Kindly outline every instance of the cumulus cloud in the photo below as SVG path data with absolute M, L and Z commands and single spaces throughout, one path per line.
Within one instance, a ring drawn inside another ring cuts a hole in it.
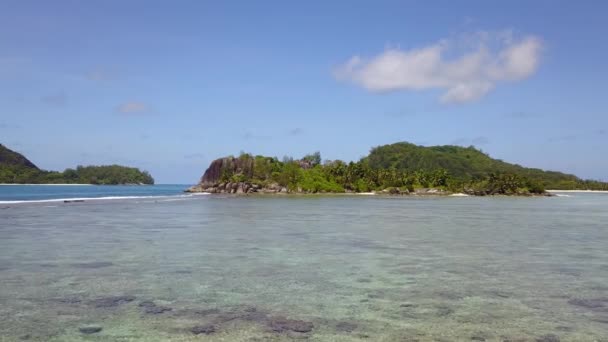
M 516 37 L 511 31 L 497 32 L 485 32 L 485 31 L 451 40 L 445 39 L 426 47 L 404 50 L 397 48 L 389 48 L 380 54 L 370 58 L 354 56 L 334 70 L 334 75 L 339 80 L 348 81 L 374 92 L 383 92 L 403 90 L 415 90 L 440 89 L 444 91 L 440 101 L 447 103 L 462 103 L 476 100 L 487 94 L 500 82 L 523 80 L 533 74 L 539 66 L 543 44 L 537 36 L 529 36 Z
M 132 102 L 127 102 L 122 104 L 117 107 L 117 109 L 120 113 L 127 114 L 135 114 L 144 112 L 148 110 L 148 106 L 145 104 L 140 102 L 134 101 L 130 101 Z

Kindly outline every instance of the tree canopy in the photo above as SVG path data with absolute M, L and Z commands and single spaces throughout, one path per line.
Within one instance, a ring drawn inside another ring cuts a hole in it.
M 28 160 L 24 156 L 1 145 L 0 146 L 0 183 L 31 184 L 95 184 L 106 185 L 129 184 L 154 184 L 154 180 L 150 174 L 146 171 L 141 171 L 136 168 L 117 165 L 91 166 L 79 166 L 74 169 L 69 168 L 61 172 L 41 170 Z

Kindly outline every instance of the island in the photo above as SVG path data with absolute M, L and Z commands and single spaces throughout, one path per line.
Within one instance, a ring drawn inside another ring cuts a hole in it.
M 154 184 L 154 178 L 146 171 L 141 171 L 137 168 L 115 165 L 91 166 L 77 166 L 75 169 L 69 168 L 62 172 L 42 170 L 20 153 L 14 151 L 0 144 L 0 183 L 5 184 L 83 184 L 106 185 L 123 185 L 127 184 L 140 185 L 149 185 Z
M 591 180 L 584 180 L 570 174 L 525 167 L 495 159 L 473 146 L 465 147 L 448 145 L 444 146 L 421 146 L 405 142 L 373 147 L 368 155 L 355 162 L 344 162 L 340 160 L 322 160 L 319 151 L 297 159 L 286 157 L 281 159 L 242 152 L 238 157 L 230 156 L 214 160 L 204 173 L 199 183 L 184 191 L 189 192 L 199 192 L 231 194 L 274 193 L 365 193 L 432 195 L 448 195 L 455 194 L 480 196 L 495 195 L 550 196 L 545 189 L 564 190 L 608 190 L 608 183 Z

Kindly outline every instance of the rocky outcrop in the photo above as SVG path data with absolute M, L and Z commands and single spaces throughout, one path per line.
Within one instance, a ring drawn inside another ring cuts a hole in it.
M 218 183 L 206 182 L 202 182 L 186 190 L 186 192 L 196 193 L 203 192 L 217 194 L 239 194 L 262 193 L 287 193 L 288 189 L 279 185 L 276 182 L 266 186 L 249 182 L 222 182 Z
M 204 173 L 200 181 L 197 185 L 191 187 L 184 191 L 193 193 L 200 192 L 223 194 L 246 194 L 259 192 L 264 193 L 287 193 L 288 189 L 276 183 L 262 185 L 247 181 L 226 181 L 226 179 L 230 179 L 234 180 L 243 179 L 247 180 L 253 178 L 254 164 L 253 158 L 249 157 L 225 157 L 213 161 Z
M 214 160 L 209 167 L 208 167 L 199 183 L 208 187 L 218 184 L 223 177 L 227 176 L 227 177 L 240 174 L 247 178 L 251 178 L 253 175 L 253 168 L 254 162 L 252 158 L 243 158 L 227 157 Z

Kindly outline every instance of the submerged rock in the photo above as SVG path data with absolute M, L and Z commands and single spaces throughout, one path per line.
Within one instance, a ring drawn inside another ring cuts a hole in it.
M 104 297 L 93 300 L 92 303 L 95 307 L 100 308 L 110 308 L 115 307 L 134 301 L 137 297 L 129 295 L 125 295 L 123 296 L 116 296 Z
M 168 311 L 172 311 L 172 308 L 163 306 L 159 306 L 157 305 L 152 301 L 144 301 L 139 304 L 139 306 L 145 314 L 161 314 Z
M 603 308 L 607 306 L 608 306 L 608 298 L 583 299 L 577 298 L 573 298 L 568 301 L 568 303 L 572 305 L 579 306 L 594 310 Z
M 201 325 L 193 327 L 189 331 L 196 335 L 203 334 L 204 334 L 208 335 L 216 332 L 216 329 L 214 325 L 208 324 L 206 325 Z
M 548 334 L 540 337 L 536 338 L 535 342 L 560 342 L 560 338 L 556 335 L 552 334 Z
M 100 332 L 103 328 L 101 326 L 93 325 L 89 325 L 91 326 L 87 326 L 81 327 L 80 326 L 79 331 L 84 334 L 92 334 Z
M 437 308 L 437 316 L 441 317 L 445 317 L 450 315 L 455 312 L 454 311 L 452 308 L 446 305 L 442 305 Z
M 269 320 L 268 325 L 270 329 L 276 332 L 288 332 L 288 331 L 304 333 L 312 331 L 314 327 L 313 323 L 300 320 L 289 319 L 282 317 L 274 317 Z
M 210 309 L 199 309 L 194 311 L 194 313 L 198 315 L 205 316 L 215 314 L 219 314 L 220 312 L 220 310 L 216 308 L 212 308 Z
M 337 323 L 335 327 L 336 330 L 342 332 L 347 332 L 349 333 L 357 329 L 358 325 L 354 323 L 345 321 L 343 321 L 338 323 Z
M 60 298 L 56 300 L 58 302 L 64 304 L 79 304 L 83 301 L 80 298 L 76 297 L 67 297 L 65 298 Z

